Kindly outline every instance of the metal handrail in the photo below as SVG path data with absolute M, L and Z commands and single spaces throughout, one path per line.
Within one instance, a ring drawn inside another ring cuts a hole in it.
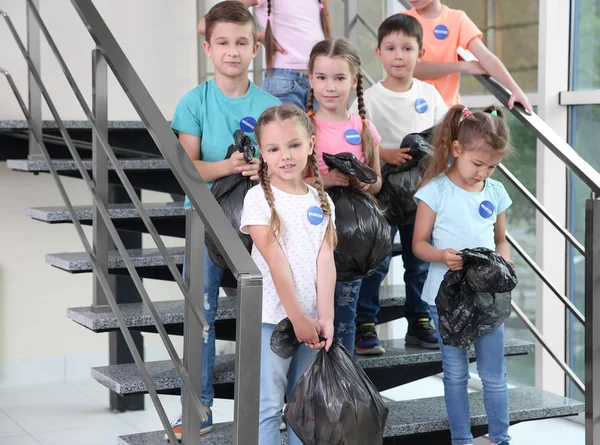
M 600 194 L 600 172 L 597 171 L 588 163 L 565 141 L 545 122 L 535 112 L 530 115 L 525 112 L 521 104 L 517 103 L 510 112 L 553 153 L 596 194 Z M 511 95 L 510 91 L 493 78 L 486 75 L 475 76 L 482 85 L 503 105 L 508 109 L 508 102 Z
M 506 233 L 507 239 L 513 247 L 534 272 L 548 287 L 570 311 L 578 321 L 585 325 L 585 318 L 581 312 L 577 308 L 567 297 L 558 291 L 556 287 L 552 284 L 547 276 L 532 258 L 527 253 L 525 250 L 510 234 Z
M 167 416 L 143 361 L 117 302 L 107 277 L 101 267 L 97 264 L 97 260 L 82 227 L 72 203 L 52 162 L 51 158 L 43 140 L 41 132 L 35 126 L 27 108 L 9 72 L 0 68 L 0 72 L 5 76 L 33 133 L 34 137 L 40 148 L 61 196 L 68 210 L 77 233 L 91 261 L 93 271 L 107 297 L 108 302 L 116 318 L 120 330 L 131 353 L 137 368 L 142 378 L 160 418 L 172 443 L 176 441 Z M 104 220 L 108 219 L 107 226 L 113 229 L 111 235 L 116 234 L 115 244 L 122 243 L 105 207 L 103 207 L 94 190 L 91 190 L 93 200 L 98 207 Z M 153 320 L 161 336 L 165 335 L 169 343 L 170 341 L 151 302 L 148 306 Z M 137 285 L 142 282 L 130 259 L 124 257 L 128 269 Z M 62 132 L 64 125 L 57 113 L 53 103 L 49 101 L 48 105 Z M 194 404 L 197 411 L 202 417 L 203 409 L 200 401 L 194 393 L 196 399 Z M 48 95 L 43 84 L 39 83 L 43 96 Z M 185 372 L 183 372 L 182 379 L 190 380 Z M 143 299 L 147 298 L 146 292 L 141 292 Z M 69 150 L 74 149 L 73 145 L 69 143 Z M 166 345 L 168 350 L 174 349 L 171 343 L 170 348 Z M 5 14 L 0 11 L 0 16 Z
M 583 255 L 585 255 L 585 249 L 581 243 L 577 240 L 575 236 L 554 218 L 543 205 L 503 164 L 498 165 L 498 169 L 513 185 L 548 221 Z
M 220 207 L 171 129 L 161 112 L 97 10 L 91 0 L 71 0 L 79 16 L 87 28 L 96 45 L 142 120 L 173 173 L 205 225 L 207 231 L 223 256 L 232 272 L 236 277 L 245 272 L 257 280 L 262 280 L 262 275 Z

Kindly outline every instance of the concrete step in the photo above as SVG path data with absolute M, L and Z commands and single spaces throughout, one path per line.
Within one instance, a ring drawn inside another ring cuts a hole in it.
M 113 331 L 118 330 L 117 320 L 112 311 L 106 312 L 94 312 L 90 306 L 69 308 L 67 312 L 68 317 L 77 323 L 97 333 Z M 401 285 L 393 285 L 391 286 L 382 286 L 380 296 L 381 309 L 379 317 L 380 324 L 404 316 L 405 294 L 405 287 Z M 184 300 L 173 300 L 153 303 L 163 324 L 169 333 L 183 336 L 184 306 Z M 143 303 L 120 304 L 128 327 L 134 330 L 149 332 L 156 332 L 148 310 Z M 219 328 L 231 325 L 235 326 L 236 310 L 236 297 L 220 297 L 216 320 L 217 337 L 219 338 Z
M 439 349 L 430 349 L 414 346 L 406 345 L 403 339 L 382 341 L 387 353 L 379 356 L 356 356 L 356 360 L 363 368 L 380 391 L 399 386 L 410 381 L 431 375 L 441 371 L 441 357 Z M 113 391 L 121 395 L 128 395 L 148 392 L 135 364 L 126 364 L 92 368 L 91 374 L 94 379 Z M 174 366 L 170 360 L 145 363 L 156 391 L 180 394 L 180 379 Z M 227 393 L 224 387 L 230 385 L 233 390 L 235 354 L 217 356 L 214 378 L 215 390 L 221 393 Z M 506 356 L 523 355 L 534 351 L 534 344 L 516 339 L 506 339 L 505 352 Z M 476 356 L 473 347 L 469 352 L 471 360 Z
M 164 192 L 183 195 L 183 191 L 172 172 L 169 168 L 167 162 L 162 158 L 158 157 L 156 158 L 130 159 L 120 159 L 119 163 L 126 172 L 129 179 L 133 186 L 137 188 Z M 8 159 L 7 164 L 8 168 L 17 171 L 27 172 L 36 174 L 49 172 L 48 164 L 42 160 L 14 159 Z M 81 176 L 76 164 L 72 159 L 56 159 L 51 162 L 59 174 L 66 176 L 80 178 Z M 114 167 L 109 164 L 109 184 L 122 185 L 122 183 L 114 171 Z M 83 159 L 84 166 L 89 173 L 92 169 L 92 159 Z
M 388 420 L 384 434 L 384 445 L 401 444 L 406 445 L 429 444 L 438 445 L 450 443 L 449 429 L 444 397 L 435 397 L 407 401 L 393 402 L 388 405 L 390 409 Z M 529 387 L 509 388 L 510 424 L 528 421 L 576 415 L 584 411 L 585 407 L 583 403 L 537 390 Z M 478 437 L 487 433 L 487 418 L 484 407 L 482 393 L 476 392 L 469 394 L 471 425 L 474 436 Z M 154 432 L 128 435 L 119 437 L 118 445 L 165 445 L 164 430 Z M 232 443 L 233 424 L 217 424 L 212 432 L 202 437 L 202 445 L 223 445 Z M 287 444 L 287 434 L 282 433 L 282 444 Z
M 185 238 L 185 213 L 183 200 L 178 202 L 156 203 L 145 203 L 144 207 L 160 235 L 171 236 Z M 109 214 L 117 229 L 130 231 L 147 233 L 147 229 L 132 202 L 125 204 L 109 204 Z M 70 215 L 66 207 L 34 207 L 26 209 L 26 215 L 36 220 L 52 224 L 72 223 Z M 77 219 L 84 225 L 92 225 L 92 206 L 75 206 Z

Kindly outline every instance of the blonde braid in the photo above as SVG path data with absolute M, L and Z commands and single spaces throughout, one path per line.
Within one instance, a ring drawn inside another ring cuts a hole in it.
M 329 217 L 328 225 L 326 231 L 326 238 L 331 247 L 334 248 L 337 244 L 337 234 L 334 227 L 332 217 L 332 210 L 322 182 L 315 149 L 313 152 L 309 157 L 311 167 L 314 171 L 315 183 L 315 187 L 318 193 L 324 215 L 330 216 Z
M 374 167 L 374 152 L 375 150 L 373 136 L 369 126 L 368 125 L 366 117 L 366 112 L 363 94 L 363 83 L 362 74 L 358 71 L 357 78 L 357 88 L 356 86 L 359 115 L 360 115 L 362 122 L 362 145 L 365 158 L 365 163 L 372 168 Z
M 270 231 L 268 241 L 273 242 L 280 239 L 281 235 L 281 226 L 282 228 L 281 220 L 275 209 L 275 199 L 272 192 L 268 175 L 268 165 L 263 161 L 261 155 L 261 164 L 258 171 L 259 180 L 264 193 L 265 198 L 271 210 L 271 217 L 269 223 Z

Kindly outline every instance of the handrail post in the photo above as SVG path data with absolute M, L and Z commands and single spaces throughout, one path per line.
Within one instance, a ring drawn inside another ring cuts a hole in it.
M 358 0 L 344 0 L 345 11 L 344 14 L 344 36 L 349 40 L 356 46 L 358 39 L 358 17 Z
M 234 445 L 259 445 L 258 429 L 259 417 L 260 385 L 261 338 L 262 326 L 262 276 L 252 276 L 246 273 L 241 273 L 238 279 L 237 304 L 236 339 L 235 379 L 234 398 Z
M 92 109 L 100 132 L 93 130 L 92 149 L 92 170 L 94 186 L 103 204 L 107 206 L 109 202 L 108 157 L 100 145 L 100 137 L 108 138 L 108 128 L 107 81 L 108 72 L 106 60 L 98 49 L 93 49 L 92 54 Z M 100 216 L 98 210 L 98 206 L 94 204 L 92 211 L 93 237 L 93 251 L 99 266 L 104 274 L 108 274 L 108 252 L 115 248 L 110 236 L 106 225 Z M 97 275 L 93 276 L 93 298 L 92 309 L 97 312 L 105 312 L 110 310 L 106 296 L 100 285 Z M 109 281 L 114 285 L 114 280 Z
M 204 307 L 204 243 L 205 231 L 204 226 L 197 212 L 193 210 L 186 210 L 186 244 L 184 274 L 189 287 L 189 292 L 184 304 L 184 341 L 183 364 L 191 383 L 191 388 L 184 384 L 182 386 L 182 414 L 183 426 L 182 445 L 198 445 L 200 441 L 200 426 L 202 421 L 193 406 L 190 391 L 195 392 L 200 399 L 202 388 L 202 356 L 205 336 L 204 328 L 194 315 L 189 300 L 195 300 L 195 307 Z
M 600 201 L 596 195 L 592 193 L 592 198 L 586 201 L 586 213 L 585 246 L 586 250 L 585 263 L 585 312 L 587 320 L 585 327 L 585 382 L 586 386 L 585 397 L 585 429 L 586 445 L 596 445 L 600 443 L 600 325 L 594 322 L 600 320 Z
M 41 72 L 40 28 L 31 11 L 31 7 L 27 4 L 27 50 L 30 57 L 38 72 Z M 28 106 L 32 124 L 37 130 L 42 131 L 42 98 L 41 91 L 34 78 L 31 72 L 28 69 Z M 33 160 L 44 160 L 41 148 L 36 140 L 32 129 L 30 127 L 29 132 L 29 144 L 28 159 Z M 35 6 L 39 11 L 39 0 L 33 0 Z

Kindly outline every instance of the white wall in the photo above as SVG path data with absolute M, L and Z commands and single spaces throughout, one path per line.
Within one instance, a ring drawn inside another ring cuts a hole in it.
M 170 119 L 179 98 L 197 84 L 196 17 L 196 0 L 95 0 L 94 3 L 164 115 Z M 91 105 L 91 52 L 94 47 L 93 41 L 69 0 L 41 0 L 40 13 L 54 40 L 87 100 Z M 42 78 L 63 119 L 83 119 L 84 115 L 54 57 L 42 35 Z M 11 73 L 23 97 L 27 97 L 27 78 L 26 64 L 3 19 L 0 25 L 0 66 Z M 137 115 L 111 73 L 109 80 L 109 120 L 139 120 Z M 0 8 L 9 14 L 22 40 L 26 43 L 26 0 L 1 0 Z M 5 80 L 0 78 L 0 120 L 24 118 Z M 52 119 L 49 111 L 45 108 L 43 119 Z

